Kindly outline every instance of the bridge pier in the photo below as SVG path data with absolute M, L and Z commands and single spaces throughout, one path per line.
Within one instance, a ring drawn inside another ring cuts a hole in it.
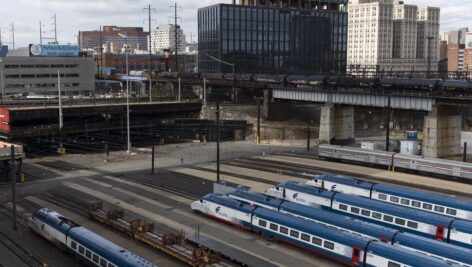
M 320 125 L 319 138 L 320 144 L 348 144 L 353 142 L 354 138 L 354 106 L 342 106 L 329 104 L 321 108 L 321 114 Z
M 462 119 L 460 109 L 455 107 L 436 104 L 432 106 L 432 110 L 429 115 L 424 118 L 424 137 L 422 143 L 422 155 L 425 157 L 444 158 L 461 154 L 461 141 Z

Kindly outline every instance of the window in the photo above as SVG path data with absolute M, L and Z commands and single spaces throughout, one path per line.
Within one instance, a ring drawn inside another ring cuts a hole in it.
M 334 249 L 334 243 L 327 241 L 324 242 L 324 247 L 332 250 Z
M 312 243 L 316 245 L 321 246 L 322 242 L 322 240 L 316 237 L 312 237 Z
M 440 206 L 435 206 L 434 209 L 436 212 L 444 213 L 445 208 Z
M 348 206 L 343 204 L 339 204 L 339 209 L 344 210 L 346 210 L 347 212 Z
M 93 260 L 95 263 L 99 263 L 99 259 L 98 255 L 94 254 L 93 255 Z
M 74 241 L 71 242 L 71 246 L 75 251 L 77 248 L 77 243 Z
M 388 215 L 384 215 L 383 220 L 389 222 L 393 222 L 393 217 Z
M 290 236 L 294 237 L 295 238 L 299 238 L 299 232 L 297 231 L 291 230 L 290 232 Z
M 382 214 L 376 212 L 372 212 L 372 217 L 376 219 L 382 219 Z
M 107 263 L 105 259 L 101 258 L 100 261 L 100 266 L 105 267 L 106 267 L 107 264 L 105 263 Z
M 85 248 L 79 245 L 79 252 L 80 254 L 84 254 L 85 249 L 83 249 Z
M 399 198 L 397 197 L 391 196 L 390 199 L 391 203 L 392 202 L 398 203 L 399 202 Z
M 351 212 L 354 213 L 359 214 L 360 210 L 360 209 L 355 207 L 351 207 Z
M 408 221 L 407 224 L 408 227 L 416 229 L 418 228 L 418 223 L 410 221 Z
M 412 201 L 412 206 L 415 207 L 420 208 L 421 206 L 421 202 L 416 201 Z
M 267 226 L 267 222 L 263 220 L 259 220 L 258 224 L 260 225 L 258 226 L 266 227 Z
M 90 259 L 92 254 L 90 250 L 86 250 L 85 255 L 86 257 Z
M 308 242 L 310 241 L 310 236 L 306 234 L 302 233 L 301 235 L 301 239 Z
M 370 217 L 371 212 L 367 210 L 363 210 L 362 209 L 361 214 L 365 216 L 369 216 Z
M 288 229 L 284 227 L 280 227 L 280 232 L 284 234 L 288 234 Z
M 432 210 L 432 205 L 431 204 L 423 203 L 423 209 Z
M 389 260 L 388 265 L 388 267 L 401 267 L 401 265 L 397 263 L 391 262 Z
M 402 198 L 400 202 L 401 204 L 406 205 L 410 205 L 410 200 L 406 199 L 404 199 Z
M 276 231 L 278 231 L 278 225 L 274 224 L 271 223 L 270 225 L 270 229 Z
M 396 218 L 395 221 L 396 224 L 404 226 L 402 225 L 406 225 L 405 224 L 406 221 L 404 219 Z
M 108 263 L 108 267 L 117 267 L 111 263 Z
M 446 213 L 450 215 L 454 215 L 454 217 L 457 213 L 457 210 L 453 209 L 449 209 L 449 207 L 446 211 Z

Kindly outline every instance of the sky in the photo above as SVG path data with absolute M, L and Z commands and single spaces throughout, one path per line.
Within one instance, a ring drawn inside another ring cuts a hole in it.
M 169 7 L 174 4 L 176 0 L 43 0 L 0 0 L 0 26 L 3 43 L 11 43 L 12 38 L 11 29 L 12 21 L 15 28 L 15 41 L 16 47 L 26 46 L 31 43 L 39 43 L 39 21 L 42 21 L 44 31 L 43 36 L 54 37 L 52 22 L 52 17 L 56 12 L 57 20 L 58 41 L 63 44 L 76 43 L 79 30 L 92 30 L 99 29 L 100 25 L 132 26 L 148 28 L 147 15 L 143 9 L 150 4 L 152 8 L 156 8 L 157 12 L 151 14 L 156 19 L 152 23 L 154 27 L 160 24 L 171 23 L 169 17 L 173 15 L 174 10 Z M 406 4 L 424 5 L 441 7 L 441 32 L 447 31 L 462 27 L 472 27 L 472 0 L 404 0 Z M 197 30 L 197 12 L 198 8 L 218 3 L 229 3 L 231 0 L 202 0 L 184 1 L 177 1 L 179 16 L 182 20 L 181 24 L 188 41 L 190 41 L 190 34 L 195 36 L 191 39 L 196 40 Z

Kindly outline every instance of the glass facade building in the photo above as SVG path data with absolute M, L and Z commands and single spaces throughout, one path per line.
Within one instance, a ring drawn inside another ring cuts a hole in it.
M 232 73 L 232 67 L 212 59 L 211 56 L 236 65 L 236 73 L 263 74 L 342 74 L 346 71 L 347 48 L 347 12 L 340 10 L 333 10 L 313 9 L 307 10 L 288 8 L 278 8 L 262 6 L 252 6 L 225 4 L 219 4 L 199 9 L 198 13 L 199 51 L 199 72 L 208 73 Z M 346 1 L 330 1 L 345 5 Z

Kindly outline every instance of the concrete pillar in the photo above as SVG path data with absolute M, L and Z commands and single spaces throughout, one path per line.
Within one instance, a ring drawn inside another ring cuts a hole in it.
M 422 148 L 422 155 L 425 157 L 444 158 L 461 154 L 461 141 L 462 121 L 462 117 L 459 109 L 447 106 L 434 105 L 431 114 L 424 118 L 424 122 Z
M 264 119 L 268 119 L 269 117 L 269 106 L 272 96 L 272 91 L 268 90 L 264 90 L 263 93 L 263 99 L 262 112 L 262 116 Z
M 337 144 L 348 144 L 354 141 L 354 108 L 351 106 L 337 106 L 330 104 L 329 105 L 322 107 L 321 110 L 320 128 L 319 139 L 320 143 Z

